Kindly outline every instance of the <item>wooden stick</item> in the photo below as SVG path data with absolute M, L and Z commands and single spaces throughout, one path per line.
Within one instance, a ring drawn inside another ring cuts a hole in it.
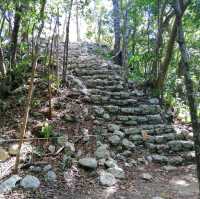
M 29 112 L 30 112 L 32 96 L 33 92 L 34 82 L 34 78 L 37 66 L 38 55 L 39 47 L 39 42 L 44 25 L 44 11 L 46 3 L 46 0 L 43 0 L 41 4 L 40 17 L 41 23 L 39 27 L 38 34 L 36 39 L 35 52 L 33 52 L 32 65 L 31 83 L 30 83 L 28 91 L 28 95 L 27 99 L 25 112 L 23 117 L 21 131 L 19 144 L 18 151 L 15 164 L 14 173 L 18 173 L 18 168 L 20 160 L 20 154 L 24 136 L 25 136 L 27 124 L 29 116 Z

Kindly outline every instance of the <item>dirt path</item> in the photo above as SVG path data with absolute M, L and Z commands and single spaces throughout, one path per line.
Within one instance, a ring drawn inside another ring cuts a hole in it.
M 144 166 L 140 166 L 136 168 L 132 168 L 126 169 L 127 179 L 119 181 L 117 185 L 112 187 L 104 187 L 100 186 L 98 180 L 96 172 L 87 172 L 81 169 L 76 173 L 66 180 L 63 178 L 64 173 L 56 171 L 59 177 L 56 183 L 48 183 L 44 180 L 40 182 L 42 182 L 40 189 L 36 191 L 25 191 L 21 189 L 14 190 L 13 192 L 9 194 L 3 196 L 7 199 L 11 199 L 39 198 L 46 199 L 50 198 L 61 199 L 94 199 L 98 198 L 105 199 L 151 199 L 155 197 L 160 197 L 164 199 L 196 199 L 198 194 L 197 179 L 195 178 L 194 165 L 185 167 L 179 167 L 172 171 L 167 171 L 161 167 L 157 165 L 148 165 Z M 152 175 L 152 180 L 148 181 L 142 179 L 141 176 L 144 173 L 148 173 Z M 39 175 L 38 176 L 39 179 L 44 179 L 45 178 Z

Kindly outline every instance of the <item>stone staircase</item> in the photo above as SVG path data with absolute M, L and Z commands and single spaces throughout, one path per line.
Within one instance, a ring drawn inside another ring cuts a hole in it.
M 86 88 L 88 93 L 85 97 L 85 101 L 90 104 L 95 115 L 94 122 L 96 126 L 94 129 L 95 133 L 102 135 L 107 135 L 104 140 L 109 143 L 111 148 L 115 150 L 117 154 L 129 154 L 133 151 L 137 151 L 141 149 L 145 149 L 149 152 L 150 156 L 147 156 L 154 162 L 164 164 L 180 165 L 192 162 L 194 159 L 194 147 L 192 139 L 188 137 L 189 133 L 178 130 L 172 125 L 167 123 L 166 116 L 159 104 L 159 100 L 150 96 L 132 82 L 129 83 L 129 88 L 125 88 L 125 82 L 122 76 L 123 72 L 122 67 L 114 64 L 110 61 L 104 60 L 101 56 L 90 53 L 95 51 L 93 45 L 85 43 L 80 44 L 74 43 L 75 44 L 70 44 L 68 74 L 72 75 L 79 79 Z

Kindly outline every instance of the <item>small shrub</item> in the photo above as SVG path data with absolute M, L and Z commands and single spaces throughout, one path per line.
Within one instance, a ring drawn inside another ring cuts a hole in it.
M 53 136 L 53 127 L 51 125 L 50 126 L 48 122 L 45 122 L 43 126 L 42 127 L 41 132 L 41 136 L 45 138 L 49 138 L 49 137 Z

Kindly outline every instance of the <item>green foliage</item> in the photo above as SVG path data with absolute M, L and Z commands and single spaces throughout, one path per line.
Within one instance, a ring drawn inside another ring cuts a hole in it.
M 44 122 L 44 123 L 41 130 L 41 136 L 45 138 L 49 138 L 49 137 L 53 136 L 53 128 L 48 122 Z
M 59 89 L 60 86 L 62 82 L 61 78 L 56 77 L 58 76 L 52 75 L 51 76 L 51 81 L 52 81 L 51 85 L 52 89 L 56 91 L 58 89 Z
M 32 107 L 35 108 L 40 106 L 41 100 L 39 99 L 33 99 L 32 102 Z

